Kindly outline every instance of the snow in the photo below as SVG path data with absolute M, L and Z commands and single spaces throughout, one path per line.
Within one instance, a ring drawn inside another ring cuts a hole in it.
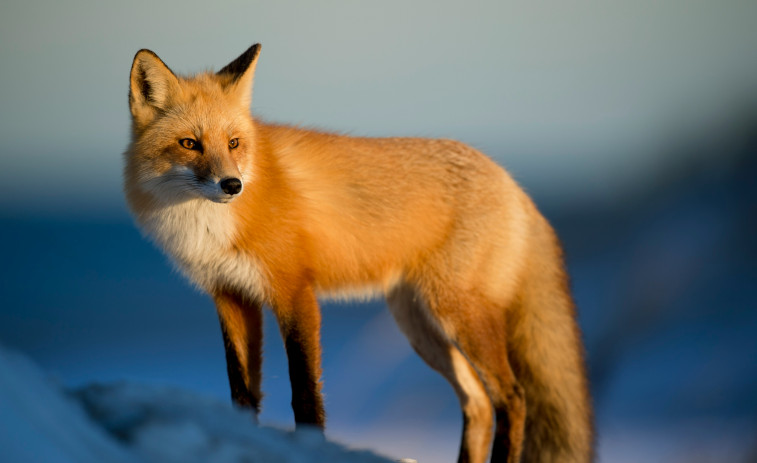
M 0 348 L 0 441 L 4 462 L 23 462 L 98 463 L 103 462 L 126 463 L 143 461 L 131 454 L 90 421 L 83 409 L 73 400 L 62 393 L 61 389 L 44 376 L 39 369 L 23 356 Z
M 215 463 L 248 462 L 312 463 L 323 462 L 381 463 L 391 461 L 366 451 L 351 450 L 327 440 L 319 430 L 303 429 L 291 432 L 258 425 L 249 413 L 217 400 L 176 388 L 125 382 L 91 385 L 67 392 L 49 378 L 35 365 L 22 355 L 0 347 L 0 443 L 4 462 L 95 463 L 179 462 L 187 463 L 211 461 Z

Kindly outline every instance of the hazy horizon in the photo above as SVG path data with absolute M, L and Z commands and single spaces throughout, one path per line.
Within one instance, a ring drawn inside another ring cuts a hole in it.
M 53 213 L 63 208 L 101 214 L 121 205 L 121 155 L 128 141 L 127 83 L 132 57 L 139 48 L 152 48 L 175 72 L 190 73 L 223 66 L 255 42 L 264 44 L 256 77 L 253 113 L 267 120 L 359 135 L 448 137 L 471 143 L 506 166 L 531 192 L 557 202 L 596 201 L 609 202 L 635 191 L 675 161 L 661 156 L 668 143 L 730 124 L 731 114 L 757 95 L 756 4 L 751 2 L 642 1 L 613 4 L 500 2 L 386 2 L 370 5 L 342 2 L 221 2 L 210 6 L 202 2 L 118 3 L 11 0 L 0 5 L 0 74 L 1 136 L 0 209 L 22 213 Z

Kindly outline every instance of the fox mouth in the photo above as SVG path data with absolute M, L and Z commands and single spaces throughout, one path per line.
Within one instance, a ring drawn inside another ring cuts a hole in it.
M 203 196 L 211 201 L 223 204 L 227 204 L 235 200 L 241 195 L 243 188 L 241 180 L 234 178 L 232 179 L 225 179 L 218 181 L 198 181 L 200 191 Z M 234 182 L 230 186 L 229 183 L 230 180 Z
M 188 169 L 176 167 L 161 175 L 143 179 L 142 183 L 146 190 L 151 192 L 157 197 L 170 202 L 185 200 L 193 197 L 206 199 L 215 203 L 224 204 L 230 203 L 239 197 L 243 190 L 243 182 L 239 179 L 233 178 L 230 185 L 228 179 L 211 179 L 199 177 Z
M 234 201 L 239 195 L 237 194 L 235 195 L 226 195 L 219 197 L 208 197 L 206 196 L 207 199 L 216 203 L 224 204 L 228 204 Z
M 241 192 L 233 194 L 228 194 L 221 189 L 218 183 L 199 183 L 197 189 L 200 196 L 210 201 L 221 204 L 227 204 L 232 202 L 240 196 Z

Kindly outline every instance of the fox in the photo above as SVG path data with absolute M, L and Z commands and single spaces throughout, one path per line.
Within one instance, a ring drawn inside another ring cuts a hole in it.
M 213 297 L 221 327 L 232 402 L 258 416 L 261 402 L 262 310 L 272 310 L 286 349 L 295 426 L 326 427 L 322 386 L 319 299 L 383 296 L 398 326 L 419 356 L 450 383 L 460 403 L 463 423 L 458 462 L 588 462 L 593 460 L 593 420 L 583 345 L 565 269 L 562 248 L 552 227 L 507 171 L 477 149 L 450 139 L 360 137 L 265 122 L 251 114 L 252 88 L 261 45 L 256 43 L 219 71 L 178 76 L 153 52 L 144 48 L 135 54 L 130 73 L 131 140 L 124 155 L 124 195 L 137 225 L 193 284 Z

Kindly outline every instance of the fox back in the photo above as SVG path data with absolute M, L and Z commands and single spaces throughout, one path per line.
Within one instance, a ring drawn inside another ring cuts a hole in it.
M 140 50 L 132 63 L 129 100 L 132 117 L 132 141 L 125 155 L 125 193 L 138 225 L 157 243 L 192 282 L 213 296 L 221 322 L 232 398 L 235 403 L 259 411 L 262 307 L 269 306 L 276 316 L 288 356 L 294 414 L 297 425 L 326 425 L 321 390 L 319 297 L 386 297 L 391 313 L 417 353 L 450 382 L 460 400 L 464 418 L 459 461 L 505 461 L 584 462 L 592 460 L 591 412 L 581 342 L 557 240 L 550 226 L 508 173 L 479 151 L 456 141 L 413 138 L 360 138 L 265 123 L 250 115 L 253 78 L 261 46 L 255 45 L 218 72 L 178 77 L 152 51 Z

